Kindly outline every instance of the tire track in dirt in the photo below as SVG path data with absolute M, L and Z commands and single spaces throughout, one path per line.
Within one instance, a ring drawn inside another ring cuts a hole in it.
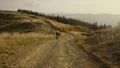
M 37 63 L 39 62 L 39 64 L 42 64 L 44 60 L 44 59 L 48 57 L 49 52 L 51 52 L 51 49 L 52 51 L 55 45 L 54 41 L 55 42 L 57 41 L 53 40 L 42 44 L 40 44 L 31 51 L 29 53 L 28 52 L 23 60 L 22 58 L 20 62 L 19 63 L 18 68 L 38 68 L 41 66 L 38 67 Z M 50 44 L 52 45 L 49 45 Z
M 81 50 L 80 49 L 74 41 L 76 39 L 70 38 L 72 39 L 65 39 L 59 40 L 59 41 L 54 50 L 52 51 L 51 56 L 47 61 L 47 63 L 41 68 L 103 68 L 105 67 L 98 62 L 94 61 L 94 60 L 89 58 L 90 55 L 86 55 L 88 54 Z
M 85 52 L 83 51 L 85 50 L 80 49 L 78 45 L 77 44 L 75 37 L 72 36 L 71 38 L 69 35 L 69 37 L 58 39 L 47 41 L 43 43 L 38 45 L 39 46 L 34 47 L 34 49 L 28 53 L 26 55 L 24 59 L 21 59 L 20 63 L 19 61 L 19 66 L 16 68 L 105 68 L 105 66 L 101 64 L 98 62 L 97 62 L 90 58 L 91 57 L 93 56 L 89 55 Z

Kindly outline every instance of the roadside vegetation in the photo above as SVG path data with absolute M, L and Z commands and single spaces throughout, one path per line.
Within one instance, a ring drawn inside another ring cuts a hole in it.
M 83 39 L 86 40 L 81 43 L 86 50 L 91 53 L 97 57 L 103 62 L 107 64 L 109 64 L 107 65 L 111 67 L 109 68 L 119 68 L 120 66 L 120 40 L 119 42 L 120 38 L 120 25 L 117 26 L 112 28 L 108 28 L 100 30 L 94 31 L 96 32 L 91 33 L 92 35 L 85 38 Z
M 14 11 L 0 11 L 0 68 L 4 68 L 9 67 L 14 68 L 11 66 L 15 66 L 17 62 L 20 58 L 24 57 L 24 56 L 28 51 L 33 50 L 31 49 L 37 46 L 37 45 L 43 41 L 45 41 L 50 40 L 54 38 L 54 36 L 51 32 L 50 34 L 50 28 L 44 23 L 44 19 L 43 18 L 28 14 L 20 13 L 18 13 Z
M 37 45 L 43 41 L 47 41 L 48 40 L 53 39 L 53 35 L 47 35 L 47 34 L 45 35 L 37 33 L 33 33 L 34 32 L 30 33 L 12 33 L 14 34 L 6 33 L 1 33 L 0 36 L 0 64 L 1 62 L 0 66 L 5 67 L 10 67 L 15 65 L 19 59 L 20 58 L 22 58 L 28 51 L 33 50 L 31 49 L 37 46 Z

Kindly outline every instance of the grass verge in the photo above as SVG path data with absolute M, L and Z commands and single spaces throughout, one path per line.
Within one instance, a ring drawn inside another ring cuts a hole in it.
M 0 36 L 0 67 L 5 67 L 3 68 L 8 67 L 16 66 L 14 65 L 18 62 L 17 61 L 21 60 L 18 58 L 22 58 L 27 52 L 31 50 L 35 47 L 42 41 L 45 41 L 53 39 L 53 35 L 46 34 L 42 35 L 44 34 L 34 33 L 1 33 Z

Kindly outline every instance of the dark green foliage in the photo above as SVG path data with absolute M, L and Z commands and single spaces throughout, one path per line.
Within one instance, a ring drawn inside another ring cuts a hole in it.
M 36 15 L 42 16 L 46 16 L 44 14 L 40 14 L 37 12 L 30 11 L 28 10 L 24 10 L 18 9 L 17 12 L 22 12 L 23 13 Z
M 109 27 L 105 25 L 97 25 L 97 23 L 90 23 L 78 20 L 70 18 L 67 18 L 63 16 L 60 16 L 56 15 L 58 16 L 53 15 L 49 15 L 41 14 L 40 13 L 27 10 L 23 10 L 19 9 L 18 12 L 27 13 L 27 14 L 31 14 L 39 16 L 41 16 L 51 19 L 53 19 L 59 22 L 66 24 L 68 24 L 76 26 L 81 26 L 94 30 L 103 29 Z

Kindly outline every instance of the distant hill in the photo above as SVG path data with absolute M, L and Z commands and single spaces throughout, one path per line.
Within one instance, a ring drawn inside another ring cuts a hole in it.
M 14 11 L 0 11 L 0 33 L 3 32 L 37 32 L 46 33 L 50 32 L 50 28 L 45 24 L 44 18 L 32 15 L 28 14 L 21 13 Z
M 68 32 L 70 33 L 75 31 L 80 32 L 86 32 L 86 31 L 88 32 L 93 30 L 97 30 L 106 28 L 109 26 L 104 25 L 100 25 L 100 26 L 95 23 L 91 24 L 92 23 L 82 21 L 80 20 L 69 18 L 64 17 L 60 16 L 49 15 L 41 14 L 40 13 L 27 10 L 20 10 L 16 11 L 0 11 L 0 33 L 3 32 L 11 32 L 9 33 L 18 32 L 24 33 L 30 32 L 45 33 L 51 33 L 51 29 L 49 28 L 48 23 L 52 25 L 58 30 L 58 29 L 62 31 Z
M 97 22 L 99 24 L 105 24 L 110 25 L 111 23 L 112 26 L 118 24 L 120 21 L 120 15 L 104 14 L 69 14 L 59 13 L 61 14 L 57 14 L 59 15 L 67 17 L 69 17 L 77 19 L 88 22 L 93 23 Z
M 65 23 L 63 24 L 68 24 L 74 26 L 80 26 L 85 27 L 89 29 L 95 30 L 102 29 L 109 27 L 112 27 L 110 25 L 106 26 L 106 24 L 98 25 L 96 22 L 92 23 L 87 22 L 76 19 L 70 18 L 68 18 L 61 14 L 62 15 L 57 15 L 51 14 L 53 15 L 39 13 L 38 12 L 34 12 L 29 10 L 26 10 L 18 9 L 17 12 L 28 14 L 29 14 L 37 16 L 41 16 L 49 19 L 56 20 L 58 22 Z
M 16 32 L 25 33 L 34 32 L 47 34 L 52 33 L 54 33 L 55 30 L 53 30 L 49 27 L 47 23 L 51 24 L 52 26 L 53 24 L 53 28 L 54 26 L 57 31 L 58 29 L 62 31 L 68 32 L 70 33 L 75 31 L 77 32 L 81 31 L 85 31 L 90 30 L 85 27 L 79 26 L 75 26 L 67 24 L 61 23 L 63 22 L 58 22 L 53 19 L 49 19 L 46 17 L 41 16 L 37 15 L 24 13 L 13 11 L 0 11 L 0 33 L 7 32 L 12 33 Z

